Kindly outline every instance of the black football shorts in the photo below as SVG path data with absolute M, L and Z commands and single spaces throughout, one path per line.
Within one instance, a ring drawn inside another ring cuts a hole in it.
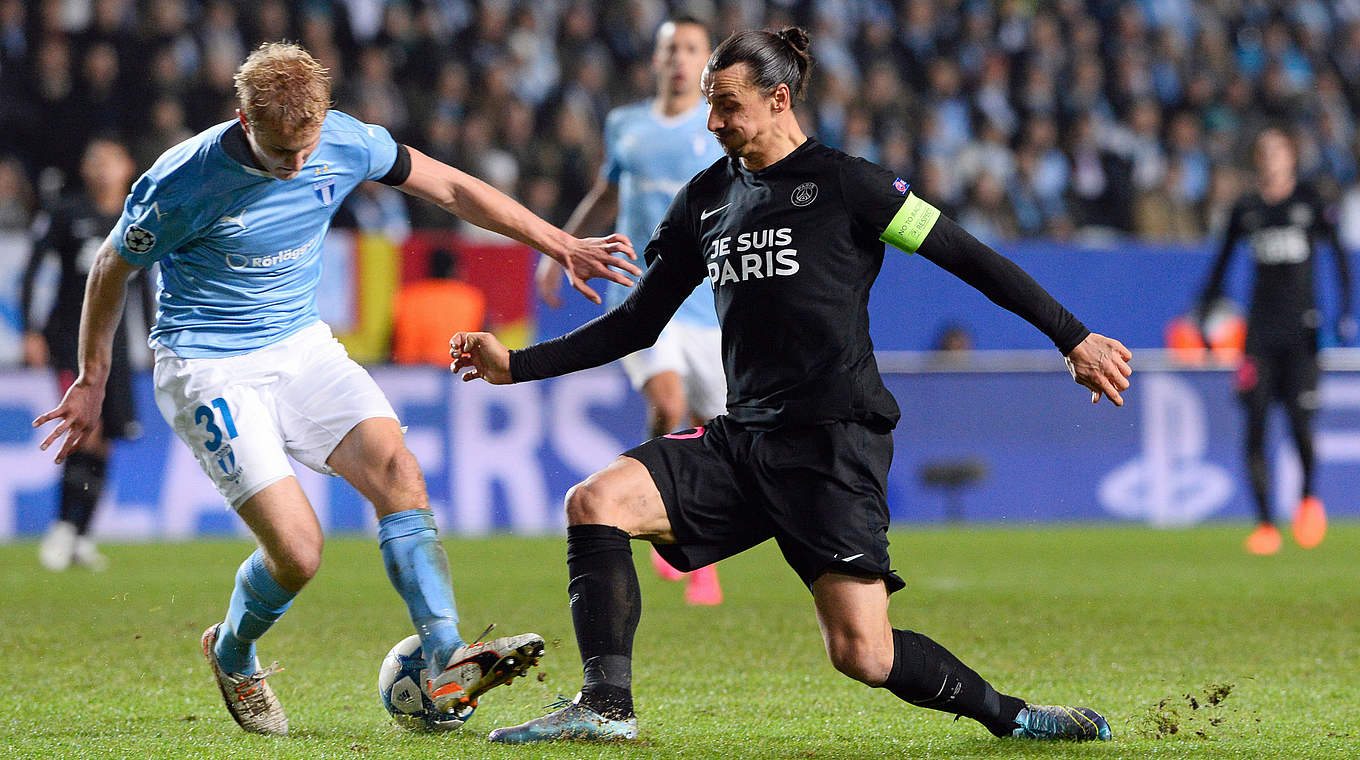
M 661 556 L 681 571 L 693 570 L 741 552 L 774 537 L 785 559 L 808 587 L 825 572 L 884 579 L 890 594 L 906 585 L 891 568 L 886 533 L 889 522 L 885 484 L 892 457 L 892 433 L 876 431 L 856 422 L 841 422 L 764 431 L 750 430 L 721 416 L 702 427 L 653 439 L 624 453 L 647 467 L 662 497 L 677 543 L 655 545 Z

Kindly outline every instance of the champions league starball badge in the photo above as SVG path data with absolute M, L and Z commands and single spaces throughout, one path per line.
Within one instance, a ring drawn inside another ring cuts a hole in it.
M 123 241 L 128 250 L 135 254 L 143 254 L 148 252 L 154 247 L 156 240 L 155 234 L 137 225 L 130 225 L 124 232 Z

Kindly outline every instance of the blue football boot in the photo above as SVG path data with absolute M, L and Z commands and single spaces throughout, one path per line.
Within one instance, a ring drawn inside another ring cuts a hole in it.
M 1015 718 L 1017 726 L 1013 732 L 1013 736 L 1032 739 L 1085 741 L 1094 740 L 1109 741 L 1112 737 L 1111 730 L 1105 718 L 1090 708 L 1055 705 L 1026 705 Z
M 580 693 L 572 700 L 562 699 L 548 706 L 549 709 L 560 708 L 548 714 L 517 726 L 494 729 L 488 737 L 489 741 L 501 743 L 516 744 L 550 741 L 603 741 L 630 740 L 638 738 L 638 726 L 636 716 L 621 720 L 607 718 L 580 703 Z

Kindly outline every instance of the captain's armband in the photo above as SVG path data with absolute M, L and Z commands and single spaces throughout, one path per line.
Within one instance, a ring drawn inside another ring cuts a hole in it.
M 940 216 L 939 210 L 922 200 L 913 193 L 909 193 L 901 206 L 887 227 L 879 236 L 880 240 L 907 253 L 916 253 Z

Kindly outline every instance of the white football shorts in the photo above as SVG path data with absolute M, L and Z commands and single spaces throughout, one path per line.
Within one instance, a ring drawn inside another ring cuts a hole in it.
M 156 403 L 169 425 L 191 450 L 230 507 L 235 509 L 263 488 L 294 474 L 288 456 L 320 474 L 337 475 L 325 462 L 342 438 L 360 422 L 370 418 L 397 418 L 394 410 L 370 375 L 348 355 L 326 324 L 318 322 L 279 342 L 245 354 L 216 358 L 181 358 L 162 346 L 155 350 L 154 382 Z
M 665 327 L 652 347 L 638 351 L 622 358 L 620 362 L 634 389 L 640 391 L 648 380 L 666 371 L 673 371 L 679 374 L 684 386 L 690 412 L 702 419 L 710 419 L 726 412 L 726 383 L 722 361 L 721 330 L 716 327 L 709 327 L 673 322 Z

